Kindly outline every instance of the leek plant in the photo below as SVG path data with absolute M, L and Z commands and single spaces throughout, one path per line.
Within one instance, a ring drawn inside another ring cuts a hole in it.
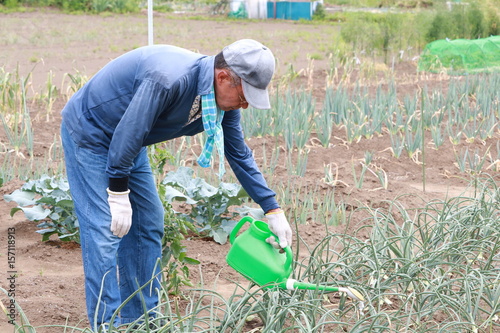
M 29 156 L 33 156 L 33 132 L 31 119 L 27 104 L 26 90 L 28 85 L 29 76 L 26 78 L 20 78 L 19 85 L 19 90 L 20 96 L 19 100 L 15 97 L 14 107 L 18 109 L 0 113 L 0 118 L 11 148 L 19 155 L 23 155 L 21 151 L 24 145 L 27 149 Z M 7 104 L 12 104 L 10 100 Z
M 331 90 L 328 90 L 325 99 L 323 107 L 322 107 L 318 116 L 314 118 L 314 123 L 316 131 L 317 136 L 323 147 L 329 148 L 331 137 L 334 124 L 333 114 L 333 110 L 335 106 L 332 103 Z
M 47 156 L 43 157 L 43 161 L 37 161 L 33 158 L 27 158 L 22 155 L 18 155 L 14 151 L 10 151 L 3 154 L 3 159 L 0 165 L 0 177 L 2 177 L 5 182 L 15 179 L 26 181 L 33 179 L 42 177 L 44 175 L 54 176 L 62 174 L 64 169 L 64 163 L 60 160 L 53 160 L 51 157 L 54 153 Z
M 193 137 L 181 137 L 161 143 L 156 144 L 153 149 L 158 153 L 163 154 L 169 154 L 168 163 L 174 167 L 185 166 L 187 157 L 186 154 L 187 149 L 193 144 L 190 142 L 196 139 Z
M 434 144 L 435 147 L 438 148 L 444 143 L 444 139 L 442 133 L 442 126 L 444 118 L 444 116 L 443 107 L 432 114 L 431 121 L 430 129 L 432 140 Z
M 463 153 L 460 153 L 460 154 L 455 151 L 454 150 L 455 155 L 456 165 L 460 171 L 461 172 L 466 172 L 467 168 L 467 163 L 469 152 L 467 147 Z
M 0 67 L 0 110 L 3 115 L 6 111 L 15 109 L 16 100 L 18 96 L 19 88 L 19 78 L 12 79 L 12 73 L 5 71 L 3 67 Z
M 422 131 L 419 127 L 415 132 L 411 131 L 406 131 L 405 134 L 404 147 L 407 152 L 408 156 L 409 157 L 413 159 L 414 159 L 417 152 L 421 151 L 422 147 L 422 143 L 423 137 Z
M 393 156 L 399 159 L 405 147 L 405 138 L 402 130 L 398 129 L 394 130 L 390 130 L 389 133 L 391 144 L 391 149 Z
M 257 137 L 262 136 L 262 131 L 259 130 L 262 125 L 259 118 L 260 114 L 259 110 L 255 109 L 250 106 L 249 106 L 247 110 L 246 109 L 243 115 L 242 113 L 242 118 L 245 120 L 241 122 L 241 125 L 243 129 L 243 131 L 247 137 Z M 251 121 L 246 121 L 247 118 L 253 120 Z
M 336 163 L 332 163 L 335 164 L 335 174 L 333 173 L 332 168 L 332 164 L 325 164 L 324 167 L 324 177 L 322 180 L 327 184 L 334 186 L 339 182 L 338 175 L 338 166 Z
M 289 177 L 286 182 L 281 182 L 272 184 L 277 180 L 270 179 L 270 188 L 276 188 L 277 195 L 280 199 L 279 198 L 280 204 L 284 207 L 291 207 L 292 210 L 296 210 L 300 208 L 300 206 L 296 206 L 297 202 L 297 198 L 305 198 L 312 195 L 302 179 L 302 178 L 293 177 Z M 299 220 L 297 223 L 301 223 Z
M 324 105 L 324 113 L 327 112 L 333 115 L 333 122 L 337 127 L 344 123 L 348 115 L 351 102 L 349 100 L 349 96 L 345 87 L 341 85 L 335 90 L 332 88 L 327 88 Z
M 271 151 L 271 156 L 269 162 L 267 157 L 268 149 L 266 142 L 263 142 L 262 151 L 263 160 L 262 165 L 262 171 L 270 175 L 276 174 L 275 173 L 276 169 L 279 163 L 281 149 L 278 146 L 278 142 L 279 141 L 275 140 L 274 148 L 269 150 Z
M 66 95 L 68 99 L 75 93 L 83 87 L 83 85 L 90 79 L 85 75 L 83 74 L 79 71 L 77 69 L 75 74 L 66 73 L 67 78 L 69 76 L 70 82 L 66 89 Z
M 369 97 L 367 91 L 356 85 L 349 94 L 346 89 L 341 83 L 335 91 L 332 87 L 327 87 L 325 98 L 320 115 L 315 121 L 315 128 L 319 139 L 323 146 L 328 145 L 330 130 L 332 124 L 345 130 L 348 142 L 356 142 L 363 137 L 369 138 L 387 129 L 391 137 L 391 144 L 394 156 L 399 157 L 402 145 L 406 149 L 410 158 L 423 149 L 425 132 L 430 131 L 433 142 L 436 148 L 440 147 L 444 142 L 445 134 L 454 145 L 458 144 L 463 136 L 470 142 L 477 138 L 485 140 L 494 136 L 500 120 L 499 115 L 499 89 L 492 89 L 487 85 L 478 84 L 483 80 L 494 83 L 499 81 L 497 75 L 481 76 L 467 78 L 463 82 L 457 79 L 450 82 L 447 97 L 440 91 L 429 92 L 425 87 L 421 89 L 420 94 L 403 96 L 400 103 L 397 98 L 394 84 L 390 84 L 387 93 L 378 88 L 374 98 Z M 418 104 L 423 104 L 419 113 L 417 109 Z M 333 117 L 331 123 L 327 117 Z
M 475 149 L 474 153 L 470 153 L 468 146 L 459 154 L 455 153 L 456 160 L 456 164 L 461 172 L 467 173 L 473 175 L 480 174 L 489 153 L 489 147 L 482 157 L 478 149 Z
M 375 165 L 373 165 L 373 169 L 371 168 L 366 169 L 377 178 L 381 185 L 383 189 L 387 189 L 388 187 L 388 177 L 386 171 L 381 168 Z
M 289 175 L 296 175 L 301 177 L 305 175 L 307 168 L 307 164 L 309 152 L 309 149 L 299 149 L 296 154 L 296 158 L 294 160 L 294 152 L 291 150 L 287 151 L 286 164 L 287 171 Z
M 53 84 L 53 76 L 52 70 L 50 70 L 47 77 L 46 88 L 47 89 L 46 93 L 41 95 L 40 99 L 46 106 L 46 121 L 48 122 L 50 121 L 50 117 L 52 114 L 52 109 L 55 102 L 58 96 L 58 91 L 57 87 Z
M 242 114 L 242 118 L 241 125 L 246 137 L 260 137 L 273 134 L 272 126 L 274 125 L 273 119 L 275 118 L 274 113 L 278 111 L 275 111 L 275 109 L 279 109 L 279 105 L 282 103 L 281 99 L 276 99 L 277 104 L 273 104 L 274 109 L 270 110 L 260 110 L 249 107 Z
M 286 110 L 281 110 L 277 113 L 284 116 L 285 122 L 283 130 L 286 146 L 289 151 L 293 149 L 294 146 L 300 149 L 304 148 L 309 139 L 312 127 L 312 119 L 314 115 L 315 106 L 315 102 L 310 92 L 294 92 L 288 91 L 285 97 L 287 107 Z
M 347 221 L 348 216 L 346 204 L 343 201 L 337 202 L 335 198 L 335 190 L 330 190 L 323 195 L 323 199 L 318 203 L 318 207 L 316 211 L 315 221 L 318 223 L 323 224 L 327 226 L 334 226 L 345 225 Z
M 425 91 L 421 90 L 421 127 L 420 127 L 422 135 L 421 140 L 422 163 L 422 178 L 423 192 L 425 192 L 426 178 L 426 168 L 425 147 L 425 127 L 426 129 L 425 122 L 425 99 L 424 92 Z
M 500 171 L 500 141 L 497 141 L 496 146 L 496 158 L 491 151 L 488 155 L 488 157 L 490 165 L 485 169 L 488 170 L 493 170 L 497 172 Z M 489 150 L 491 147 L 490 145 Z
M 453 145 L 457 145 L 460 143 L 460 139 L 462 135 L 462 131 L 455 126 L 453 126 L 448 123 L 447 124 L 446 129 L 448 136 L 449 140 Z
M 362 162 L 360 162 L 361 168 L 361 172 L 360 170 L 359 176 L 357 175 L 356 166 L 353 160 L 351 163 L 351 167 L 354 183 L 356 188 L 361 189 L 363 185 L 365 174 L 368 169 L 368 166 Z

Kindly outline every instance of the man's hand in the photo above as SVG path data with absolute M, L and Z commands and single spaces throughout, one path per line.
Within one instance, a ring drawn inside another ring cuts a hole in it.
M 279 247 L 284 248 L 287 246 L 292 244 L 292 231 L 283 211 L 280 208 L 275 210 L 271 210 L 264 215 L 267 217 L 270 230 L 278 237 L 279 241 Z
M 108 195 L 108 201 L 112 218 L 110 230 L 115 236 L 122 237 L 126 235 L 129 231 L 132 223 L 132 210 L 130 202 L 129 197 L 130 190 L 123 192 L 114 192 L 107 189 Z

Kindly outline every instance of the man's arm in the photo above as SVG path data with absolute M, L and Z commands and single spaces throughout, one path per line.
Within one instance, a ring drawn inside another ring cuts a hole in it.
M 225 112 L 223 123 L 225 155 L 231 167 L 239 181 L 253 200 L 259 204 L 265 213 L 268 220 L 271 231 L 277 235 L 279 239 L 279 244 L 273 239 L 267 240 L 274 246 L 283 248 L 292 244 L 292 232 L 289 224 L 282 210 L 279 206 L 275 198 L 275 193 L 269 188 L 258 167 L 255 162 L 253 155 L 249 147 L 246 145 L 240 123 L 241 114 L 239 110 Z
M 259 204 L 265 213 L 277 208 L 278 210 L 279 206 L 275 198 L 276 194 L 268 186 L 254 159 L 252 152 L 245 142 L 240 122 L 241 116 L 240 110 L 234 110 L 225 112 L 222 124 L 224 133 L 224 143 L 225 155 L 234 173 L 243 187 L 254 201 Z
M 144 80 L 139 87 L 114 131 L 109 148 L 108 157 L 107 172 L 110 178 L 109 186 L 111 191 L 121 192 L 128 190 L 128 176 L 133 165 L 133 161 L 143 146 L 144 142 L 165 104 L 168 98 L 166 90 L 156 83 L 149 80 Z

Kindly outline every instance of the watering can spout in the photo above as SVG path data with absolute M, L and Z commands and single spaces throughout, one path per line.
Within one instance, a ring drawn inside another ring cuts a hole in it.
M 341 287 L 323 286 L 299 281 L 290 278 L 292 271 L 293 254 L 289 246 L 285 247 L 283 251 L 279 251 L 265 240 L 272 235 L 267 223 L 261 221 L 255 220 L 251 216 L 246 216 L 240 220 L 231 233 L 229 238 L 232 246 L 227 255 L 226 260 L 229 265 L 244 276 L 258 285 L 267 288 L 277 287 L 283 289 L 293 290 L 297 289 L 318 290 L 336 292 L 344 292 L 352 299 L 360 302 L 359 307 L 362 308 L 364 299 L 360 292 L 350 287 Z M 250 223 L 250 227 L 240 235 L 237 234 L 245 223 Z
M 350 287 L 338 287 L 318 285 L 310 283 L 302 282 L 298 281 L 294 279 L 288 279 L 286 282 L 286 289 L 291 290 L 299 289 L 312 290 L 319 290 L 335 292 L 343 292 L 345 293 L 354 300 L 362 302 L 364 301 L 363 295 L 358 291 Z

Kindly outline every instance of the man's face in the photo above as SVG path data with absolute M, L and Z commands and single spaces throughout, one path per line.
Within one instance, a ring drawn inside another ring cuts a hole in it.
M 218 106 L 221 110 L 226 111 L 235 110 L 240 108 L 247 109 L 249 104 L 248 104 L 244 96 L 243 90 L 241 84 L 235 85 L 234 79 L 231 76 L 225 69 L 220 70 L 216 69 L 215 72 L 215 94 L 216 102 Z

